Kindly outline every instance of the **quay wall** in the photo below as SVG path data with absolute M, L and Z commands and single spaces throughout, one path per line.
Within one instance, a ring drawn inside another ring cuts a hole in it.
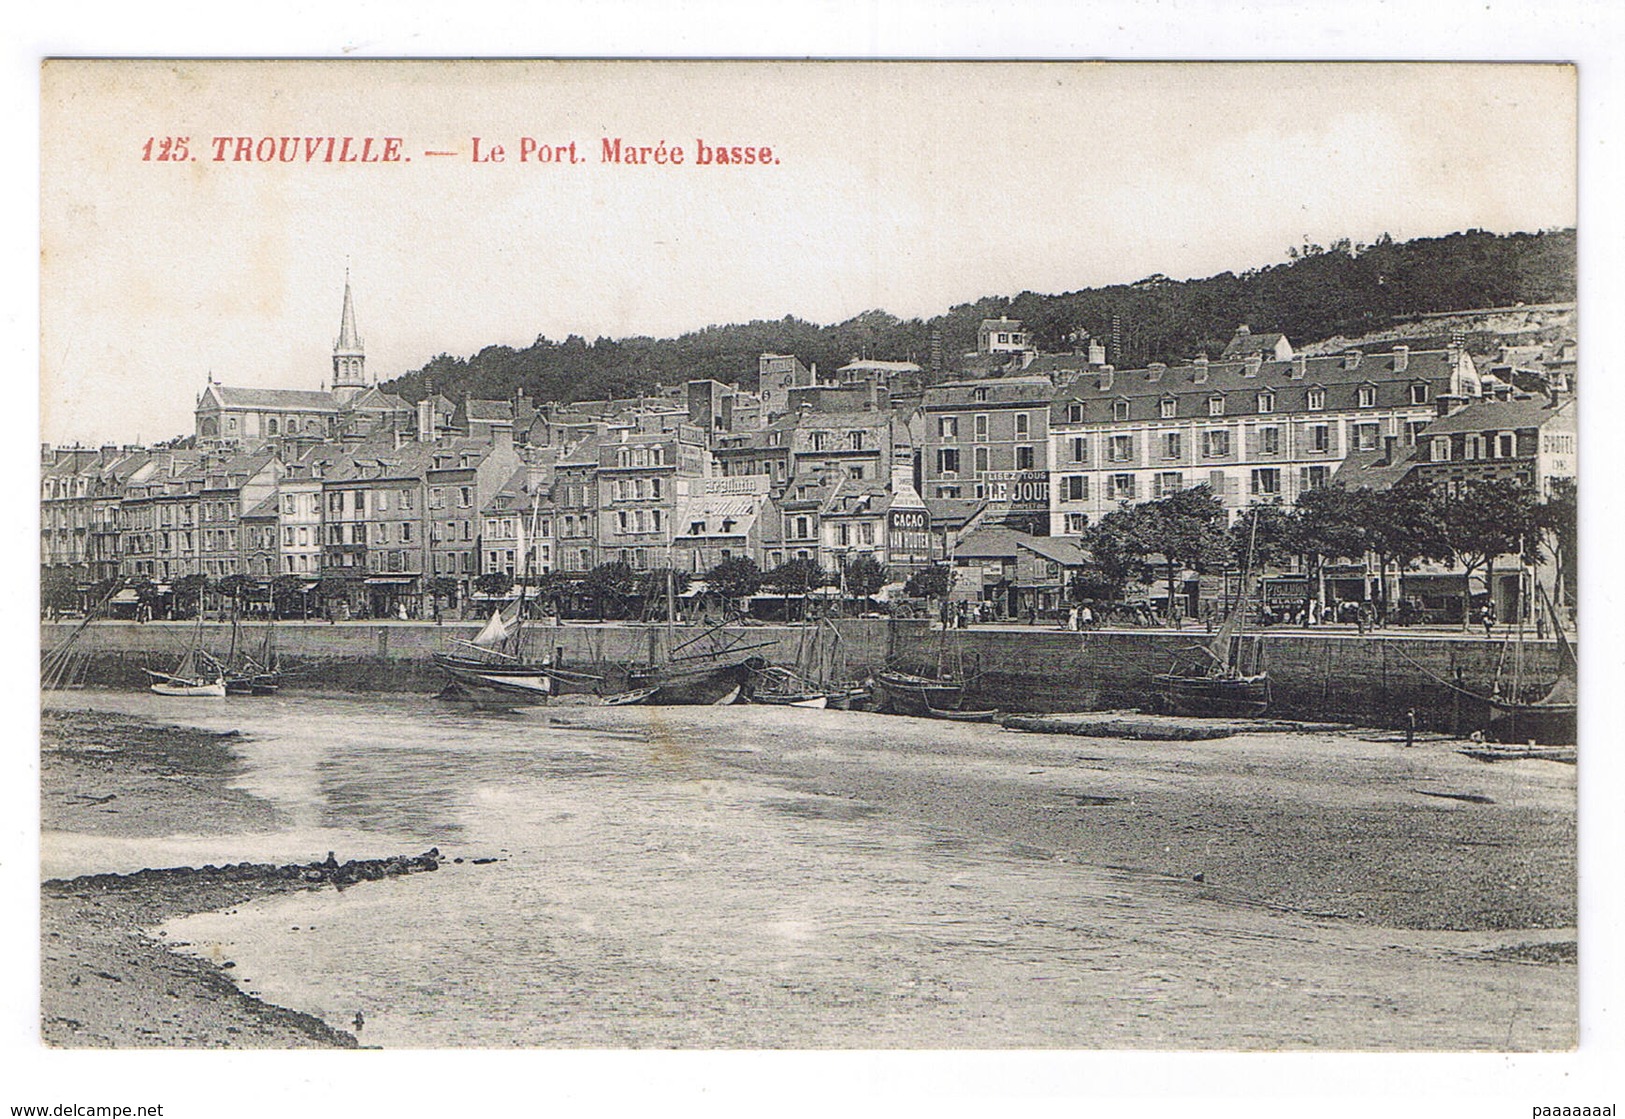
M 1153 693 L 1152 677 L 1204 636 L 1200 631 L 1055 631 L 994 627 L 940 633 L 921 620 L 847 619 L 837 622 L 849 671 L 857 678 L 886 665 L 931 672 L 942 658 L 960 662 L 978 681 L 966 704 L 1012 711 L 1044 712 L 1134 708 L 1147 704 Z M 1513 655 L 1499 637 L 1384 632 L 1381 636 L 1328 632 L 1268 635 L 1265 645 L 1275 717 L 1398 727 L 1414 708 L 1420 728 L 1463 734 L 1485 724 L 1487 705 L 1464 692 L 1488 693 L 1500 666 L 1509 674 Z M 435 692 L 444 683 L 430 657 L 477 633 L 479 623 L 283 623 L 277 626 L 276 644 L 290 689 Z M 186 623 L 97 623 L 84 630 L 74 648 L 83 653 L 83 682 L 97 686 L 145 688 L 145 667 L 169 668 L 190 640 L 194 626 Z M 590 670 L 602 665 L 613 689 L 618 668 L 646 658 L 663 634 L 660 626 L 611 624 L 548 627 L 544 646 L 556 650 L 562 665 Z M 729 639 L 770 660 L 793 664 L 810 631 L 796 626 L 749 626 L 725 631 Z M 1530 641 L 1523 648 L 1526 679 L 1551 680 L 1558 670 L 1555 643 Z M 229 627 L 204 625 L 206 647 L 222 651 L 229 640 Z M 43 648 L 52 648 L 72 630 L 67 624 L 42 626 Z M 679 642 L 702 631 L 686 626 L 678 631 Z

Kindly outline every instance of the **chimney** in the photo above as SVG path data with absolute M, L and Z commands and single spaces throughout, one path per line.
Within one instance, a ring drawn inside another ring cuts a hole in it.
M 1347 371 L 1359 368 L 1362 355 L 1361 351 L 1357 349 L 1351 349 L 1344 352 L 1344 367 Z
M 1396 345 L 1393 352 L 1394 356 L 1394 372 L 1402 372 L 1406 370 L 1408 366 L 1409 348 L 1407 345 Z
M 1306 376 L 1307 368 L 1307 355 L 1302 353 L 1293 355 L 1292 363 L 1289 375 L 1291 379 L 1302 379 Z
M 513 424 L 505 422 L 492 423 L 490 428 L 492 446 L 497 449 L 511 449 L 513 445 Z
M 1098 380 L 1099 390 L 1103 392 L 1109 391 L 1113 388 L 1115 373 L 1115 368 L 1111 365 L 1104 365 L 1100 371 Z
M 1259 374 L 1263 360 L 1262 353 L 1255 351 L 1245 356 L 1243 374 L 1246 377 L 1255 377 Z
M 1395 459 L 1395 452 L 1399 436 L 1390 434 L 1383 437 L 1383 456 L 1379 465 L 1392 465 Z
M 1202 354 L 1195 357 L 1194 364 L 1193 382 L 1199 384 L 1206 383 L 1208 378 L 1209 360 L 1206 354 Z
M 41 443 L 41 466 L 48 466 L 53 465 L 56 460 L 56 453 L 54 448 L 48 443 Z
M 1167 367 L 1165 363 L 1159 362 L 1151 362 L 1147 368 L 1147 381 L 1154 383 L 1160 381 Z

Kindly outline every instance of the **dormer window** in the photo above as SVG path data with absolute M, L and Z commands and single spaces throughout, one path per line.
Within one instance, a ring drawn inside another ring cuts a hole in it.
M 1377 389 L 1375 385 L 1367 384 L 1359 386 L 1358 393 L 1358 407 L 1367 408 L 1375 407 L 1377 400 Z
M 1114 420 L 1127 420 L 1129 417 L 1129 402 L 1121 399 L 1113 402 L 1113 416 Z
M 973 390 L 973 400 L 977 402 L 985 402 L 987 399 L 987 389 L 983 387 L 978 387 Z M 1001 335 L 1001 342 L 1003 340 Z
M 1257 397 L 1257 411 L 1260 413 L 1272 413 L 1275 409 L 1275 396 L 1273 392 L 1260 392 Z
M 1177 415 L 1177 399 L 1170 397 L 1161 400 L 1159 404 L 1159 413 L 1161 418 L 1175 418 Z
M 1415 383 L 1410 386 L 1410 402 L 1414 405 L 1421 405 L 1428 403 L 1428 387 L 1426 383 Z
M 1313 411 L 1325 410 L 1325 390 L 1321 388 L 1310 388 L 1306 395 L 1306 402 L 1308 410 Z
M 1209 398 L 1208 405 L 1209 414 L 1212 418 L 1225 415 L 1225 403 L 1223 395 L 1216 395 Z
M 1081 403 L 1072 403 L 1067 406 L 1066 414 L 1067 422 L 1072 423 L 1081 423 L 1083 420 L 1083 407 Z

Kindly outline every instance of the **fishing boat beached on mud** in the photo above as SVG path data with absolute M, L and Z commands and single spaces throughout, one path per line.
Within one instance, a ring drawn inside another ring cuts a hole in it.
M 174 671 L 168 673 L 147 669 L 151 691 L 160 695 L 174 697 L 214 697 L 223 698 L 227 695 L 225 674 L 222 665 L 202 648 L 202 613 L 200 609 L 191 642 Z
M 1523 669 L 1525 636 L 1521 613 L 1515 636 L 1513 678 L 1504 692 L 1498 675 L 1494 692 L 1487 699 L 1492 711 L 1484 736 L 1488 741 L 1500 743 L 1548 745 L 1572 745 L 1577 743 L 1577 715 L 1578 703 L 1577 658 L 1557 615 L 1544 589 L 1536 585 L 1539 608 L 1545 610 L 1557 640 L 1559 665 L 1557 679 L 1530 698 L 1523 680 Z
M 1252 558 L 1258 521 L 1254 517 L 1247 561 L 1237 601 L 1211 640 L 1182 651 L 1168 671 L 1153 676 L 1157 706 L 1163 713 L 1200 717 L 1257 716 L 1269 709 L 1271 684 L 1265 664 L 1262 636 L 1243 633 L 1250 604 Z

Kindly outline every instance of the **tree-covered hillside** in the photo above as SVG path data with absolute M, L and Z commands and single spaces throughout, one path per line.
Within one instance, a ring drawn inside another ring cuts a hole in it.
M 1417 313 L 1575 300 L 1577 239 L 1573 229 L 1500 235 L 1477 230 L 1396 244 L 1386 235 L 1373 244 L 1307 245 L 1289 250 L 1287 262 L 1251 271 L 1178 281 L 1157 274 L 1137 282 L 1052 295 L 1026 292 L 1012 298 L 988 296 L 934 318 L 903 320 L 878 309 L 825 327 L 794 318 L 710 327 L 671 339 L 539 339 L 527 348 L 491 346 L 466 359 L 443 355 L 385 386 L 412 401 L 422 398 L 428 385 L 450 397 L 505 398 L 521 388 L 536 400 L 576 400 L 635 395 L 652 387 L 706 376 L 754 389 L 758 356 L 765 352 L 792 353 L 827 370 L 859 356 L 884 360 L 913 360 L 929 368 L 933 330 L 940 332 L 943 374 L 952 373 L 961 355 L 973 349 L 980 320 L 1005 314 L 1023 321 L 1041 351 L 1069 349 L 1068 337 L 1081 331 L 1108 344 L 1119 366 L 1187 359 L 1203 351 L 1216 356 L 1239 322 L 1256 331 L 1281 331 L 1297 345 L 1335 335 L 1358 336 Z

